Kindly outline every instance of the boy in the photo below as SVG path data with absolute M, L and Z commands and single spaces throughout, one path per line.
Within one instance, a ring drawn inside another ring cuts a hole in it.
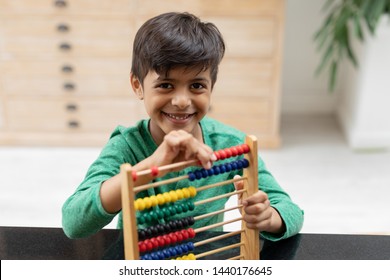
M 214 24 L 201 22 L 197 17 L 187 13 L 166 13 L 151 19 L 144 23 L 137 33 L 134 42 L 132 67 L 130 81 L 136 96 L 143 102 L 150 119 L 140 121 L 136 126 L 128 128 L 118 127 L 114 132 L 98 158 L 89 169 L 85 179 L 63 206 L 63 231 L 71 238 L 85 237 L 97 232 L 110 222 L 119 212 L 118 227 L 122 227 L 120 181 L 119 175 L 120 164 L 130 163 L 136 171 L 190 159 L 197 159 L 204 168 L 209 169 L 216 159 L 213 151 L 242 144 L 245 137 L 243 133 L 205 116 L 210 106 L 212 90 L 217 78 L 218 67 L 225 51 L 225 46 L 222 36 Z M 263 161 L 259 157 L 259 192 L 241 203 L 244 205 L 243 215 L 248 227 L 259 229 L 264 237 L 273 240 L 277 240 L 291 236 L 299 232 L 303 222 L 303 213 L 299 208 L 280 187 L 272 176 L 265 168 Z M 242 188 L 242 182 L 235 185 L 229 185 L 200 192 L 195 199 L 200 200 Z M 191 214 L 195 216 L 222 209 L 228 198 L 225 198 L 196 208 Z M 188 186 L 180 182 L 138 193 L 137 197 L 149 196 Z M 199 185 L 204 185 L 242 175 L 241 170 L 199 180 Z M 222 221 L 223 214 L 196 221 L 194 228 Z M 179 171 L 175 174 L 164 174 L 168 176 L 181 176 L 183 171 Z M 136 184 L 147 183 L 139 179 Z

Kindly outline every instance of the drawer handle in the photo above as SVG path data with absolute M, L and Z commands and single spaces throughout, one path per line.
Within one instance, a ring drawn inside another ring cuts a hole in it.
M 71 112 L 76 111 L 78 110 L 76 109 L 78 109 L 76 104 L 67 104 L 66 106 L 66 110 Z
M 65 73 L 69 73 L 73 72 L 73 67 L 69 65 L 63 65 L 61 69 L 63 73 L 64 72 Z
M 55 2 L 54 0 L 54 5 L 57 7 L 62 8 L 67 6 L 67 2 L 63 0 L 56 0 Z
M 72 46 L 68 43 L 61 43 L 59 47 L 60 49 L 60 50 L 64 51 L 68 51 L 71 50 Z
M 65 83 L 63 86 L 64 89 L 70 91 L 74 90 L 75 88 L 75 84 L 71 83 Z
M 69 25 L 62 23 L 60 24 L 58 24 L 57 27 L 57 31 L 62 32 L 68 32 L 70 29 Z
M 68 123 L 68 127 L 73 128 L 78 128 L 79 126 L 79 122 L 77 121 L 69 121 Z

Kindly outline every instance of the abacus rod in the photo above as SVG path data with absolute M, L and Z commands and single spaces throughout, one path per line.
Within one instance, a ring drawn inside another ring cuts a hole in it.
M 156 182 L 143 185 L 133 188 L 135 193 L 146 190 L 150 188 L 154 188 L 159 186 L 176 182 L 183 180 L 188 178 L 188 175 L 184 175 L 182 176 L 181 176 L 169 179 Z
M 247 179 L 247 177 L 239 177 L 241 178 L 232 179 L 216 183 L 212 184 L 197 188 L 198 193 L 200 191 L 201 191 L 215 187 L 217 187 L 225 185 L 239 181 Z
M 177 168 L 183 168 L 187 166 L 193 165 L 193 164 L 198 162 L 197 158 L 192 160 L 184 161 L 166 165 L 158 167 L 158 170 L 161 171 L 170 171 Z M 148 175 L 152 173 L 152 170 L 150 169 L 146 169 L 148 170 L 144 170 L 137 172 L 137 176 L 139 176 Z
M 194 247 L 196 247 L 209 243 L 221 240 L 241 233 L 245 230 L 242 229 L 237 231 L 227 233 L 214 237 L 200 241 L 194 243 Z
M 226 260 L 238 260 L 243 258 L 245 256 L 241 255 L 240 255 L 233 257 Z
M 198 259 L 202 257 L 203 257 L 214 254 L 231 249 L 239 247 L 245 244 L 243 242 L 239 242 L 241 243 L 238 243 L 230 245 L 216 249 L 195 255 L 195 258 Z
M 225 221 L 217 223 L 207 226 L 206 226 L 199 228 L 195 229 L 194 232 L 197 233 L 205 231 L 211 229 L 221 226 L 231 223 L 239 221 L 244 219 L 241 217 L 240 217 L 227 221 Z
M 195 206 L 203 204 L 217 200 L 223 198 L 233 196 L 233 195 L 242 193 L 246 191 L 246 190 L 243 189 L 241 190 L 236 191 L 221 195 L 212 197 L 212 198 L 207 199 L 195 202 L 194 204 Z
M 232 206 L 234 207 L 219 210 L 209 213 L 201 215 L 194 217 L 194 219 L 195 221 L 212 216 L 222 213 L 226 212 L 240 208 L 244 207 L 242 206 L 244 205 L 239 205 L 235 206 Z

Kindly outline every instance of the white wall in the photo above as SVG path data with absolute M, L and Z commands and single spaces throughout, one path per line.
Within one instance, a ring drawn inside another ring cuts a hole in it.
M 316 48 L 313 40 L 314 34 L 322 23 L 324 16 L 321 10 L 325 0 L 286 0 L 285 21 L 284 52 L 282 71 L 282 95 L 281 106 L 282 114 L 332 114 L 336 111 L 337 92 L 330 94 L 327 90 L 327 79 L 325 75 L 319 77 L 315 77 L 314 73 L 320 59 L 320 55 L 316 52 Z

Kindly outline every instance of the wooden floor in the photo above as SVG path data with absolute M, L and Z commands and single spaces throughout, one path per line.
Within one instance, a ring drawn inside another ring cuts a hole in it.
M 305 212 L 305 222 L 302 232 L 317 233 L 359 233 L 390 234 L 390 171 L 390 152 L 382 151 L 356 152 L 349 148 L 335 119 L 329 116 L 285 117 L 282 121 L 282 148 L 275 150 L 260 150 L 260 154 L 265 161 L 269 169 L 292 198 Z M 99 154 L 100 149 L 92 148 L 38 148 L 0 147 L 0 226 L 30 226 L 61 227 L 61 208 L 64 201 L 74 190 L 82 180 L 88 167 Z M 233 230 L 237 225 L 225 226 L 225 230 Z M 107 228 L 114 228 L 116 221 L 114 220 Z M 238 213 L 229 213 L 227 220 Z M 234 204 L 233 200 L 228 204 Z

